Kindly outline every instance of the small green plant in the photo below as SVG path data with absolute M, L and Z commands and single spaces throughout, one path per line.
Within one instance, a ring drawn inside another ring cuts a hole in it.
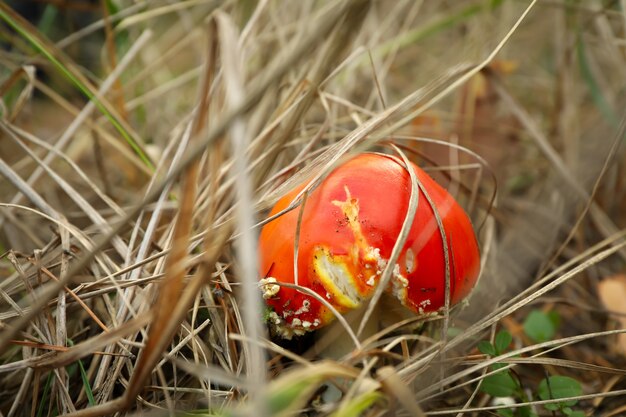
M 501 371 L 488 376 L 483 379 L 480 388 L 481 391 L 496 398 L 511 397 L 527 402 L 526 396 L 518 379 L 512 371 L 508 369 L 502 369 L 507 366 L 501 363 L 491 365 L 491 371 Z M 512 337 L 510 333 L 506 331 L 501 331 L 497 333 L 493 344 L 488 341 L 481 341 L 478 346 L 480 352 L 491 357 L 499 356 L 506 352 L 512 341 Z M 506 408 L 498 410 L 499 415 L 505 417 L 536 417 L 529 406 L 514 409 Z
M 551 311 L 553 312 L 545 313 L 540 310 L 532 310 L 526 318 L 523 325 L 524 333 L 533 341 L 537 343 L 545 342 L 553 339 L 560 324 L 560 317 L 557 312 Z
M 520 388 L 519 384 L 510 371 L 502 371 L 486 377 L 481 384 L 481 390 L 490 395 L 496 397 L 509 397 L 514 395 Z M 498 356 L 504 353 L 512 341 L 512 336 L 506 331 L 501 331 L 496 336 L 493 344 L 487 341 L 480 342 L 478 348 L 481 352 L 489 356 Z M 495 371 L 501 369 L 507 365 L 503 364 L 493 364 L 490 370 Z
M 524 391 L 518 376 L 511 369 L 505 369 L 505 364 L 497 363 L 490 367 L 491 371 L 500 371 L 486 377 L 482 380 L 480 387 L 481 391 L 496 398 L 503 398 L 508 397 L 521 402 L 529 402 L 528 397 Z M 524 321 L 523 328 L 526 336 L 534 342 L 539 343 L 551 340 L 556 334 L 560 321 L 560 316 L 555 312 L 545 313 L 540 310 L 532 310 Z M 535 397 L 541 400 L 552 400 L 577 396 L 582 394 L 582 387 L 578 381 L 570 377 L 555 375 L 543 379 L 538 385 Z M 500 331 L 496 335 L 493 343 L 486 341 L 481 341 L 478 346 L 480 352 L 490 357 L 500 356 L 507 351 L 512 341 L 512 335 L 506 331 Z M 581 411 L 574 411 L 571 407 L 577 404 L 577 400 L 567 400 L 565 401 L 545 404 L 544 408 L 556 415 L 571 417 L 582 417 L 586 414 Z M 538 417 L 529 406 L 514 408 L 505 408 L 498 410 L 498 415 L 505 417 Z
M 578 396 L 582 394 L 582 387 L 578 381 L 570 377 L 554 375 L 542 380 L 538 387 L 538 395 L 541 400 L 557 399 Z M 576 399 L 556 403 L 546 404 L 544 406 L 547 410 L 554 411 L 559 411 L 564 415 L 570 417 L 584 417 L 585 413 L 581 411 L 574 411 L 571 407 L 578 403 Z

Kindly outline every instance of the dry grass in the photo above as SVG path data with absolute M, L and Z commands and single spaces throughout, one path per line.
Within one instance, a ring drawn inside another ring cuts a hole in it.
M 546 374 L 572 376 L 584 387 L 575 410 L 605 417 L 624 414 L 626 349 L 616 344 L 620 321 L 596 297 L 603 279 L 623 271 L 626 258 L 623 91 L 626 86 L 626 18 L 624 1 L 371 1 L 363 0 L 295 1 L 101 1 L 40 2 L 42 14 L 25 19 L 12 9 L 20 2 L 1 3 L 0 94 L 3 98 L 0 128 L 0 416 L 177 414 L 184 411 L 207 415 L 367 415 L 495 415 L 499 409 L 525 406 L 494 406 L 479 386 L 496 362 L 507 365 L 524 384 L 528 401 L 539 415 L 557 415 L 543 408 L 533 389 Z M 361 323 L 349 315 L 327 330 L 290 342 L 270 338 L 262 322 L 264 311 L 257 286 L 256 237 L 270 207 L 285 191 L 307 179 L 311 188 L 345 155 L 365 150 L 381 151 L 422 164 L 455 195 L 469 212 L 481 237 L 482 277 L 468 304 L 427 317 L 392 320 L 374 315 L 375 296 Z M 556 312 L 562 320 L 556 336 L 545 342 L 531 341 L 521 325 L 530 311 Z M 492 358 L 479 353 L 475 345 L 505 328 L 514 337 L 513 349 Z M 371 333 L 361 332 L 368 320 L 378 327 Z

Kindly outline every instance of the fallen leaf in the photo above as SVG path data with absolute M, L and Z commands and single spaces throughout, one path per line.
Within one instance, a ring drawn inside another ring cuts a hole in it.
M 621 328 L 626 328 L 626 303 L 623 301 L 626 300 L 626 274 L 619 274 L 602 280 L 598 285 L 598 291 L 600 298 L 606 309 L 613 313 L 621 314 L 620 316 L 616 315 L 615 318 L 619 323 Z M 624 355 L 626 355 L 626 334 L 620 334 L 618 337 L 618 341 L 617 350 Z

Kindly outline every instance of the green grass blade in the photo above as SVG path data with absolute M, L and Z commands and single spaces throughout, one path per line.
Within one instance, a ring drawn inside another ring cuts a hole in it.
M 589 65 L 585 47 L 582 37 L 579 34 L 577 44 L 577 54 L 578 62 L 581 74 L 590 92 L 592 100 L 602 114 L 611 124 L 613 126 L 617 128 L 619 124 L 618 118 L 604 96 L 598 83 L 595 78 Z
M 55 68 L 85 95 L 89 100 L 93 101 L 100 112 L 106 116 L 109 121 L 131 147 L 141 160 L 150 170 L 154 170 L 154 166 L 148 157 L 136 141 L 124 127 L 121 123 L 94 94 L 91 89 L 52 53 L 43 40 L 38 37 L 36 29 L 30 27 L 30 24 L 14 12 L 4 3 L 0 3 L 0 19 L 2 19 L 22 37 L 38 52 L 51 62 Z
M 80 372 L 81 377 L 87 398 L 90 406 L 94 406 L 96 404 L 92 389 L 91 388 L 88 376 L 84 367 L 81 360 L 78 360 L 78 364 Z
M 78 360 L 77 362 L 83 385 L 88 400 L 89 406 L 93 406 L 96 404 L 92 389 L 91 388 L 88 376 L 83 364 L 81 360 Z M 68 339 L 67 342 L 68 346 L 75 346 L 72 340 Z
M 46 6 L 42 15 L 37 25 L 41 33 L 46 34 L 51 32 L 54 27 L 54 23 L 56 18 L 58 14 L 58 9 L 52 5 Z
M 488 10 L 493 10 L 499 6 L 501 2 L 488 2 L 482 1 L 470 5 L 461 9 L 454 13 L 447 13 L 432 21 L 415 29 L 402 34 L 401 36 L 391 39 L 378 47 L 375 53 L 380 53 L 384 55 L 395 49 L 399 49 L 418 42 L 429 37 L 454 27 L 481 12 Z
M 52 370 L 48 375 L 44 388 L 37 412 L 37 417 L 43 417 L 45 408 L 50 406 L 48 399 L 49 394 L 51 389 L 53 374 Z
M 331 417 L 358 417 L 364 415 L 365 411 L 367 410 L 376 403 L 384 399 L 383 394 L 377 391 L 371 391 L 362 394 L 351 400 L 344 403 L 340 408 L 331 415 Z

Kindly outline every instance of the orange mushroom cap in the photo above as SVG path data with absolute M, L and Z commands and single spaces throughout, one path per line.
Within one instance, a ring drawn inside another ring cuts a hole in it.
M 380 154 L 366 153 L 354 157 L 332 171 L 307 198 L 302 216 L 298 249 L 297 284 L 310 289 L 328 301 L 340 314 L 356 308 L 372 296 L 389 258 L 407 213 L 411 192 L 411 178 L 405 167 L 394 158 Z M 317 329 L 333 320 L 333 313 L 314 297 L 275 283 L 294 283 L 294 248 L 299 209 L 297 208 L 264 225 L 259 238 L 261 289 L 269 309 L 268 321 L 278 334 L 287 337 Z M 420 189 L 418 204 L 413 223 L 386 290 L 398 298 L 402 305 L 417 313 L 434 312 L 445 305 L 445 266 L 442 238 L 433 209 Z M 469 294 L 478 277 L 480 265 L 479 249 L 472 225 L 466 213 L 451 195 L 415 164 L 410 163 L 411 168 L 430 197 L 441 219 L 447 240 L 450 268 L 450 304 L 457 303 Z M 303 188 L 303 184 L 284 196 L 270 212 L 271 216 L 285 209 Z

